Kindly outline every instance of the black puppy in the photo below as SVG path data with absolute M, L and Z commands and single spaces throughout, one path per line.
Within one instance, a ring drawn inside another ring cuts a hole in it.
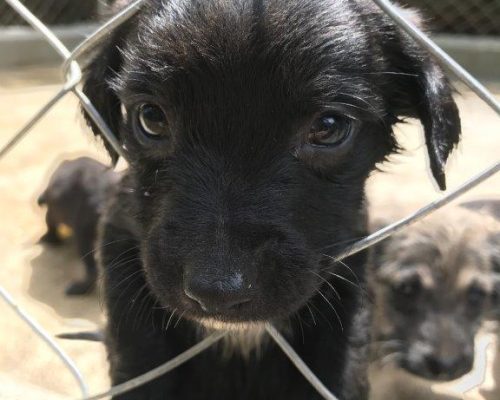
M 93 251 L 97 234 L 97 225 L 108 189 L 118 180 L 118 174 L 108 167 L 93 159 L 86 157 L 63 161 L 52 175 L 47 188 L 38 198 L 38 205 L 47 205 L 46 221 L 47 231 L 39 241 L 43 243 L 58 244 L 63 241 L 58 229 L 63 225 L 69 227 L 73 233 L 79 253 L 85 265 L 85 278 L 69 285 L 66 290 L 66 294 L 71 295 L 85 294 L 94 288 L 97 275 L 96 263 Z
M 124 146 L 130 165 L 103 218 L 100 240 L 108 318 L 107 346 L 114 385 L 149 370 L 191 346 L 215 328 L 233 331 L 224 348 L 213 348 L 168 375 L 120 397 L 124 399 L 315 399 L 319 397 L 275 345 L 264 339 L 262 325 L 268 321 L 284 332 L 298 353 L 326 385 L 342 399 L 365 399 L 364 373 L 349 350 L 349 339 L 353 333 L 366 334 L 367 327 L 354 328 L 352 322 L 358 311 L 358 294 L 351 272 L 362 282 L 367 254 L 358 254 L 342 264 L 331 261 L 331 256 L 367 233 L 364 188 L 367 177 L 397 147 L 391 128 L 404 116 L 418 117 L 424 125 L 432 172 L 441 187 L 445 186 L 444 163 L 459 138 L 460 121 L 448 84 L 439 67 L 369 1 L 321 0 L 152 0 L 107 39 L 86 72 L 84 90 Z

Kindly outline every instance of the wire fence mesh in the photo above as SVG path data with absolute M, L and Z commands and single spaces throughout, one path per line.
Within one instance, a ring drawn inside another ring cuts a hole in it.
M 443 33 L 477 35 L 500 35 L 500 0 L 400 0 L 399 3 L 418 8 L 426 18 L 433 31 Z
M 32 11 L 44 24 L 51 25 L 61 25 L 70 24 L 87 21 L 93 19 L 97 16 L 98 4 L 96 0 L 75 1 L 73 0 L 24 0 L 22 3 Z M 7 4 L 2 2 L 0 5 L 0 26 L 26 25 L 27 23 L 20 15 Z
M 34 125 L 62 98 L 70 92 L 77 96 L 83 107 L 101 130 L 110 144 L 123 156 L 125 155 L 116 137 L 106 124 L 95 108 L 83 93 L 77 87 L 82 78 L 80 62 L 110 32 L 136 13 L 145 0 L 137 0 L 107 22 L 71 53 L 65 47 L 35 15 L 18 0 L 5 0 L 19 16 L 42 34 L 45 38 L 57 51 L 63 60 L 62 68 L 65 79 L 59 92 L 41 108 L 39 112 L 21 128 L 0 152 L 0 159 L 25 136 Z M 337 261 L 369 247 L 442 207 L 500 171 L 500 160 L 491 166 L 461 186 L 409 216 L 359 241 L 335 257 Z M 500 104 L 486 88 L 445 53 L 423 33 L 403 18 L 387 0 L 373 0 L 409 34 L 469 87 L 494 110 L 500 115 Z M 88 397 L 85 390 L 85 384 L 76 367 L 70 367 L 80 386 L 83 398 L 88 399 L 97 399 L 126 392 L 155 378 L 169 371 L 198 354 L 222 338 L 226 333 L 220 332 L 206 338 L 191 348 L 152 371 L 101 393 Z M 298 356 L 280 333 L 269 324 L 266 328 L 270 336 L 317 391 L 326 399 L 335 400 L 336 398 L 318 379 Z M 11 305 L 39 336 L 46 339 L 46 335 L 41 328 L 16 306 L 13 299 L 2 289 L 1 297 Z M 62 357 L 67 366 L 73 366 L 72 361 Z M 57 346 L 51 347 L 57 352 Z M 499 3 L 493 0 L 488 3 Z
M 418 8 L 427 19 L 433 31 L 443 33 L 477 35 L 500 35 L 500 0 L 398 0 L 399 4 Z M 45 24 L 52 25 L 70 24 L 92 20 L 96 18 L 99 8 L 107 6 L 105 1 L 89 0 L 79 2 L 72 0 L 25 0 L 21 1 Z M 0 4 L 0 26 L 26 25 L 26 21 L 17 14 L 12 8 L 5 4 Z

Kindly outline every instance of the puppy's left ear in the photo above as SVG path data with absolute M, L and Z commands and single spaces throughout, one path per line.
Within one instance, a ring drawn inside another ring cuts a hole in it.
M 390 110 L 395 116 L 410 117 L 418 118 L 424 127 L 425 137 L 429 158 L 431 171 L 440 189 L 446 190 L 445 168 L 446 162 L 450 153 L 459 142 L 461 130 L 461 124 L 457 106 L 452 96 L 452 89 L 442 70 L 426 51 L 420 48 L 414 40 L 400 28 L 391 23 L 384 35 L 384 51 L 389 60 L 389 67 L 394 77 L 385 93 L 389 93 L 388 102 Z M 417 13 L 412 10 L 405 9 L 400 11 L 414 24 L 421 27 L 420 18 Z
M 83 91 L 89 99 L 113 133 L 119 142 L 120 140 L 120 122 L 122 118 L 121 108 L 121 102 L 112 87 L 111 82 L 116 76 L 121 69 L 123 61 L 123 56 L 121 51 L 136 16 L 134 16 L 110 33 L 96 51 L 91 61 L 85 69 L 83 79 Z M 106 139 L 98 127 L 93 121 L 86 111 L 82 110 L 87 123 L 91 128 L 95 136 L 102 138 L 106 149 L 111 157 L 113 165 L 118 161 L 119 155 L 113 147 Z M 129 0 L 121 0 L 113 3 L 109 12 L 109 17 L 115 14 L 129 3 Z
M 491 311 L 489 317 L 494 320 L 500 321 L 500 232 L 494 232 L 488 239 L 488 244 L 489 254 L 491 265 L 491 280 L 493 285 L 493 289 L 491 295 Z
M 490 248 L 490 258 L 493 272 L 500 275 L 500 232 L 494 232 L 488 239 L 488 244 Z

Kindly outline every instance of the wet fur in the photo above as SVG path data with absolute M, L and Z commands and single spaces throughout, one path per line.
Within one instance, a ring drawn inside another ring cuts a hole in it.
M 367 233 L 364 185 L 368 175 L 398 147 L 391 128 L 404 116 L 418 117 L 424 125 L 431 169 L 439 186 L 445 187 L 444 163 L 459 139 L 460 120 L 447 82 L 438 66 L 370 2 L 337 0 L 203 1 L 149 1 L 142 11 L 110 36 L 86 71 L 84 91 L 123 144 L 130 166 L 110 201 L 99 232 L 100 263 L 104 269 L 106 307 L 108 312 L 107 345 L 112 383 L 117 384 L 145 372 L 185 350 L 199 340 L 205 314 L 183 292 L 184 276 L 225 279 L 236 272 L 256 284 L 247 286 L 252 300 L 237 311 L 216 317 L 223 323 L 238 324 L 272 322 L 324 383 L 342 399 L 366 399 L 368 392 L 363 350 L 369 332 L 364 318 L 352 319 L 358 312 L 367 254 L 360 253 L 338 264 L 328 258 Z M 318 395 L 274 344 L 267 342 L 256 351 L 236 352 L 223 358 L 220 347 L 214 347 L 173 372 L 119 398 L 124 399 L 252 399 L 320 399 Z M 303 136 L 317 113 L 329 108 L 356 118 L 361 126 L 353 148 L 344 152 L 325 151 L 305 146 Z M 158 102 L 167 109 L 171 138 L 152 147 L 144 143 L 134 127 L 134 105 L 142 99 Z M 107 146 L 114 160 L 117 154 Z M 97 135 L 100 131 L 88 120 Z

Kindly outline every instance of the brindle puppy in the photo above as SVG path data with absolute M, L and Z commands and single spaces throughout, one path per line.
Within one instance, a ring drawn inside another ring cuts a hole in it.
M 441 212 L 394 236 L 380 246 L 375 257 L 372 286 L 375 303 L 373 326 L 373 355 L 379 360 L 390 361 L 411 373 L 430 380 L 452 380 L 470 371 L 474 358 L 474 337 L 480 325 L 491 309 L 493 293 L 494 263 L 496 250 L 492 240 L 500 231 L 500 223 L 489 216 L 458 208 Z
M 85 294 L 94 288 L 97 275 L 96 262 L 94 256 L 95 241 L 97 234 L 97 224 L 105 201 L 106 193 L 110 187 L 117 182 L 119 175 L 108 167 L 93 159 L 86 157 L 63 161 L 58 167 L 51 177 L 48 186 L 38 199 L 38 205 L 47 205 L 46 221 L 47 231 L 40 239 L 41 243 L 60 244 L 63 239 L 59 232 L 59 228 L 63 225 L 69 227 L 75 240 L 79 253 L 85 266 L 85 278 L 80 281 L 74 282 L 67 287 L 66 294 L 71 295 Z

